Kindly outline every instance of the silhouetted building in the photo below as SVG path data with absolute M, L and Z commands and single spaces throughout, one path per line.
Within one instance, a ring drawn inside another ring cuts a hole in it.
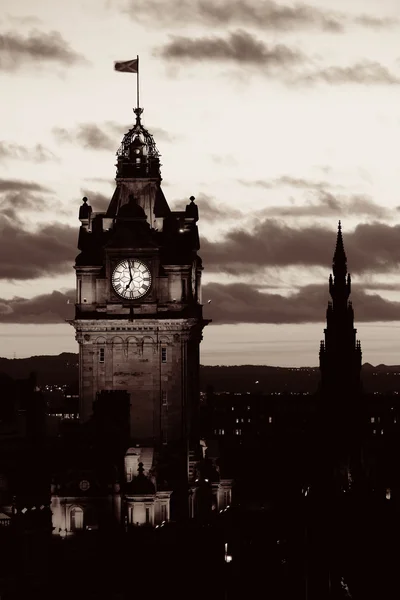
M 171 211 L 162 191 L 159 154 L 152 135 L 143 127 L 141 120 L 142 109 L 135 108 L 136 123 L 125 135 L 117 155 L 116 189 L 105 213 L 94 213 L 85 197 L 79 212 L 81 224 L 78 243 L 79 253 L 75 263 L 77 291 L 75 320 L 71 321 L 79 344 L 79 415 L 81 424 L 90 434 L 98 451 L 106 454 L 116 470 L 116 481 L 108 481 L 109 486 L 119 485 L 121 519 L 126 519 L 128 524 L 157 523 L 159 513 L 181 519 L 193 511 L 188 496 L 195 465 L 202 460 L 199 426 L 199 349 L 203 327 L 208 323 L 202 316 L 201 293 L 202 260 L 199 256 L 198 210 L 193 196 L 184 211 Z M 129 491 L 138 476 L 139 463 L 141 464 L 140 479 L 146 478 L 155 491 L 142 513 L 151 515 L 150 520 L 135 517 L 139 510 L 136 499 L 131 504 Z M 133 448 L 137 448 L 138 461 L 128 482 L 122 464 Z M 160 493 L 163 499 L 158 510 L 157 498 Z

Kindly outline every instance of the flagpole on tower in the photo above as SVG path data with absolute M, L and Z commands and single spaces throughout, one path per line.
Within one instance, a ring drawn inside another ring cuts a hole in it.
M 137 108 L 139 108 L 139 57 L 137 54 Z

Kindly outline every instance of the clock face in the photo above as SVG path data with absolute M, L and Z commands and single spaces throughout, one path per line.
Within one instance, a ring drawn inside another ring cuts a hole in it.
M 125 259 L 117 264 L 113 271 L 112 278 L 112 286 L 116 293 L 122 298 L 134 300 L 142 297 L 149 291 L 151 284 L 151 274 L 149 269 L 142 261 L 135 259 Z

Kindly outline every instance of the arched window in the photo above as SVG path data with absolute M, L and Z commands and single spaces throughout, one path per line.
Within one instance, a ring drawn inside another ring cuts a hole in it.
M 83 528 L 83 511 L 81 507 L 75 507 L 71 509 L 70 516 L 71 530 L 74 531 L 82 530 Z

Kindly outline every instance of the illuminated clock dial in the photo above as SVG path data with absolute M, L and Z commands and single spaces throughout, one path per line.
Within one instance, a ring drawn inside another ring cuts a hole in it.
M 139 260 L 135 259 L 126 259 L 119 262 L 115 267 L 112 274 L 112 285 L 115 292 L 124 299 L 133 300 L 141 298 L 150 290 L 151 284 L 151 274 L 148 266 Z

